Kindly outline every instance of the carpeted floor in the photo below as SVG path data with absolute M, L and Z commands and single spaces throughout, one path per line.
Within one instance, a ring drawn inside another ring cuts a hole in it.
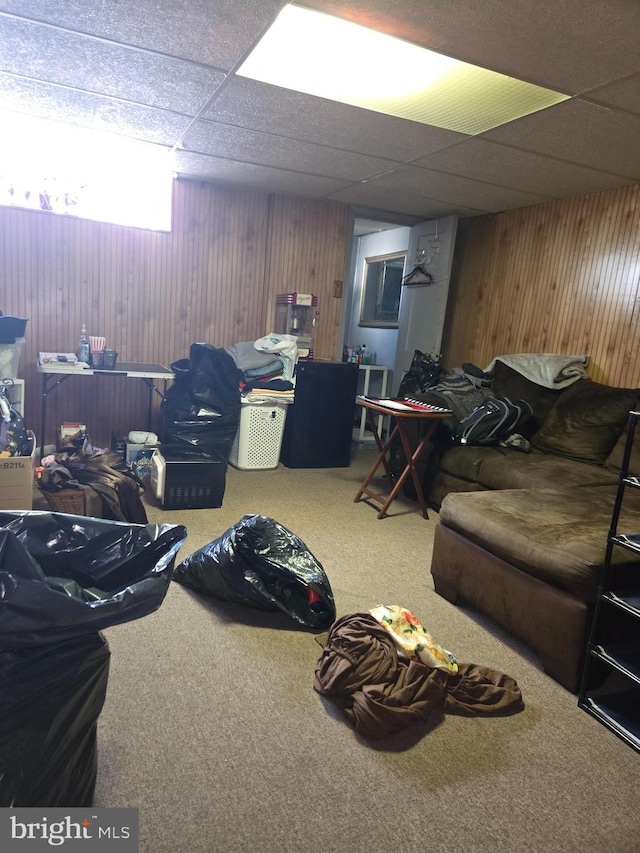
M 378 521 L 374 507 L 352 500 L 370 464 L 372 450 L 359 449 L 350 468 L 241 471 L 229 468 L 223 507 L 212 510 L 163 512 L 152 499 L 147 499 L 150 522 L 186 524 L 189 535 L 178 560 L 211 541 L 248 512 L 272 517 L 300 536 L 327 571 L 340 615 L 365 611 L 379 603 L 400 604 L 414 611 L 429 631 L 461 661 L 487 665 L 515 677 L 522 690 L 526 710 L 509 718 L 444 717 L 373 744 L 356 735 L 338 708 L 313 691 L 314 667 L 321 651 L 312 632 L 299 629 L 291 619 L 205 599 L 174 583 L 157 613 L 105 631 L 112 653 L 107 700 L 99 721 L 99 764 L 95 806 L 139 806 L 142 853 L 303 853 L 382 853 L 413 848 L 440 853 L 499 851 L 541 851 L 631 853 L 640 847 L 640 756 L 577 707 L 576 699 L 543 673 L 535 656 L 482 617 L 451 605 L 433 592 L 429 569 L 436 513 L 423 520 L 413 502 L 403 499 L 394 503 L 392 517 Z

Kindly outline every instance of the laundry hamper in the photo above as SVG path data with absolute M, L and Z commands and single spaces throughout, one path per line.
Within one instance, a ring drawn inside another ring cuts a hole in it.
M 278 467 L 287 409 L 287 403 L 278 401 L 243 401 L 242 402 L 238 429 L 232 447 L 229 459 L 231 465 L 242 470 L 270 469 Z
M 84 490 L 78 489 L 64 489 L 56 491 L 49 491 L 42 489 L 40 491 L 44 496 L 52 511 L 57 512 L 76 515 L 85 515 L 85 494 Z

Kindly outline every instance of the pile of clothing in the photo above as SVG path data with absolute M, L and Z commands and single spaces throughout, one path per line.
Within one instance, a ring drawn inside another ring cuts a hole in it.
M 420 722 L 432 725 L 441 722 L 444 713 L 471 716 L 503 716 L 521 712 L 524 708 L 521 691 L 514 678 L 491 668 L 471 663 L 459 663 L 451 652 L 441 647 L 411 611 L 397 605 L 380 605 L 365 613 L 356 613 L 339 618 L 327 633 L 315 638 L 324 649 L 316 667 L 314 687 L 317 692 L 338 702 L 348 720 L 359 734 L 368 739 L 378 740 Z
M 54 455 L 43 458 L 38 486 L 46 497 L 65 490 L 74 490 L 84 493 L 84 512 L 80 514 L 97 518 L 137 524 L 148 524 L 148 519 L 141 498 L 144 487 L 137 475 L 132 471 L 119 454 L 109 450 L 93 447 L 88 438 L 84 438 L 80 446 L 69 445 Z
M 293 402 L 294 396 L 295 366 L 297 361 L 297 345 L 295 336 L 270 334 L 255 341 L 246 341 L 237 343 L 227 348 L 226 352 L 231 356 L 241 374 L 240 389 L 243 398 L 250 401 L 258 402 L 278 400 L 286 402 Z

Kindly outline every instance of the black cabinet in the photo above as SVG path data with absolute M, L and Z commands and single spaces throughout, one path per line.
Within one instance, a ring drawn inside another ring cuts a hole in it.
M 627 490 L 640 489 L 640 477 L 628 474 L 632 448 L 640 413 L 634 411 L 629 414 L 626 445 L 607 543 L 601 581 L 597 596 L 593 623 L 588 645 L 584 671 L 578 704 L 636 750 L 640 751 L 640 532 L 619 531 L 621 512 L 625 523 L 637 522 L 636 530 L 640 530 L 640 515 L 637 511 L 637 501 L 632 501 L 635 507 L 628 507 Z M 614 550 L 619 548 L 626 549 L 637 555 L 638 562 L 632 561 L 623 567 L 612 565 Z
M 351 459 L 353 417 L 359 370 L 357 364 L 337 362 L 301 361 L 297 365 L 294 403 L 288 407 L 282 442 L 280 460 L 286 467 L 297 468 L 349 467 Z

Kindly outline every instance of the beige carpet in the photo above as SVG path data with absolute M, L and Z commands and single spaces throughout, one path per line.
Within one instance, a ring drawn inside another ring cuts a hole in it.
M 364 611 L 379 603 L 400 604 L 412 609 L 431 633 L 462 661 L 483 664 L 508 673 L 519 682 L 527 708 L 509 718 L 444 718 L 373 744 L 358 738 L 337 707 L 312 690 L 314 669 L 320 650 L 311 631 L 299 630 L 290 619 L 204 599 L 173 582 L 162 607 L 153 615 L 106 631 L 112 654 L 107 701 L 99 722 L 99 766 L 95 805 L 139 807 L 143 853 L 255 853 L 378 853 L 416 849 L 428 851 L 590 851 L 594 853 L 631 853 L 640 849 L 640 756 L 576 706 L 576 699 L 543 673 L 535 656 L 479 616 L 449 604 L 433 592 L 429 569 L 436 513 L 426 522 L 411 501 L 396 501 L 392 517 L 377 521 L 375 508 L 352 500 L 371 460 L 371 450 L 356 450 L 350 469 L 229 470 L 224 505 L 218 510 L 164 512 L 149 500 L 150 521 L 185 524 L 189 534 L 179 559 L 214 539 L 247 512 L 273 517 L 302 538 L 324 567 L 331 582 L 339 615 Z

